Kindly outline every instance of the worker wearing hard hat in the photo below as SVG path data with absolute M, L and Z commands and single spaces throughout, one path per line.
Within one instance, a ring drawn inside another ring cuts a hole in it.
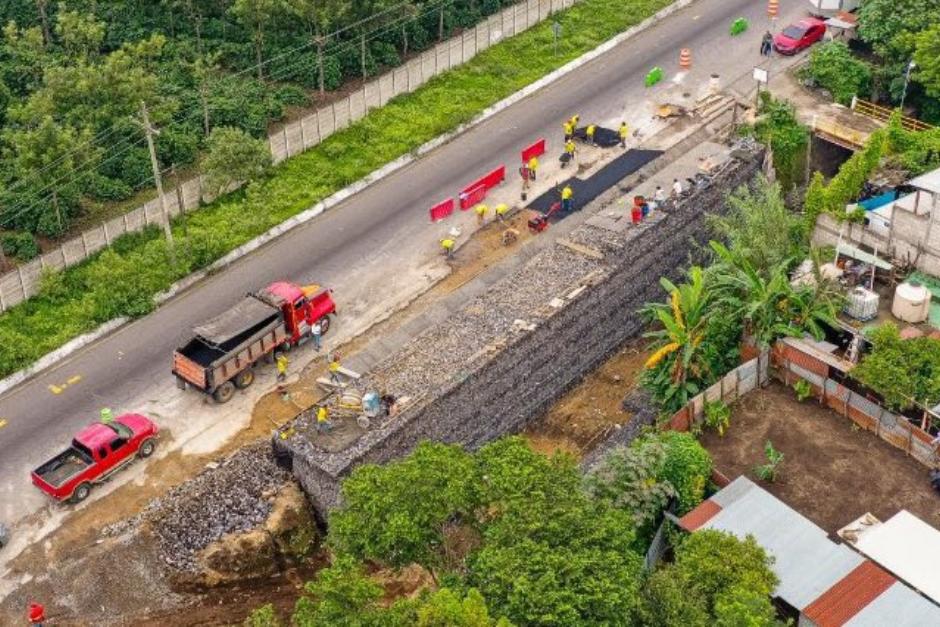
M 629 131 L 628 126 L 624 120 L 621 124 L 618 131 L 620 140 L 620 145 L 622 148 L 626 148 L 626 143 Z
M 501 203 L 495 206 L 495 213 L 496 217 L 501 223 L 505 221 L 505 216 L 507 213 L 509 208 L 507 204 Z
M 449 260 L 453 259 L 453 254 L 455 245 L 455 241 L 450 237 L 440 240 L 441 249 L 443 253 L 446 257 Z
M 595 141 L 596 125 L 591 123 L 586 130 L 587 141 L 593 146 L 597 145 Z
M 564 141 L 566 142 L 571 139 L 574 133 L 574 125 L 570 119 L 565 121 L 563 125 L 564 133 Z
M 528 162 L 528 166 L 530 173 L 531 180 L 536 180 L 537 170 L 539 166 L 539 162 L 537 156 L 532 156 Z
M 484 204 L 478 204 L 475 208 L 475 212 L 477 217 L 477 221 L 479 225 L 483 224 L 485 220 L 486 214 L 488 211 L 488 207 Z
M 321 405 L 318 409 L 316 415 L 316 428 L 318 432 L 324 432 L 329 431 L 332 427 L 332 423 L 329 418 L 329 413 L 327 408 L 325 405 Z
M 563 189 L 561 193 L 562 210 L 566 212 L 570 212 L 572 208 L 572 203 L 573 191 L 570 185 L 566 185 Z

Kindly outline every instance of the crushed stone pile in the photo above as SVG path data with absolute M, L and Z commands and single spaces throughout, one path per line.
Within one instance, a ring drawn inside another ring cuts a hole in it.
M 599 262 L 559 247 L 553 247 L 538 254 L 538 263 L 524 267 L 476 298 L 444 322 L 418 336 L 392 358 L 387 360 L 366 376 L 380 387 L 398 396 L 407 396 L 418 399 L 452 379 L 468 375 L 474 365 L 490 351 L 499 352 L 493 343 L 510 336 L 514 326 L 524 322 L 529 323 L 545 317 L 538 312 L 547 307 L 553 298 L 561 297 L 576 286 L 593 270 L 599 267 Z
M 196 571 L 195 557 L 197 553 L 225 535 L 249 530 L 264 523 L 271 511 L 273 496 L 279 487 L 290 480 L 290 475 L 276 464 L 268 443 L 261 442 L 241 449 L 226 459 L 216 468 L 208 468 L 192 479 L 174 488 L 162 497 L 151 502 L 138 518 L 149 523 L 159 541 L 162 559 L 169 566 L 182 570 Z

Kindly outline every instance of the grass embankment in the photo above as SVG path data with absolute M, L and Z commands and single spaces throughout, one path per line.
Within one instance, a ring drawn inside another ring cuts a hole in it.
M 553 37 L 549 20 L 490 48 L 462 66 L 437 77 L 412 94 L 402 95 L 310 150 L 279 165 L 266 181 L 225 197 L 173 224 L 178 249 L 176 267 L 167 264 L 167 251 L 158 228 L 123 237 L 109 249 L 75 267 L 47 278 L 39 294 L 0 316 L 0 377 L 15 372 L 79 335 L 119 316 L 142 316 L 153 309 L 153 297 L 190 272 L 203 268 L 233 249 L 391 161 L 469 120 L 482 110 L 632 26 L 669 4 L 671 0 L 586 0 L 556 16 L 564 29 L 556 57 L 552 55 Z

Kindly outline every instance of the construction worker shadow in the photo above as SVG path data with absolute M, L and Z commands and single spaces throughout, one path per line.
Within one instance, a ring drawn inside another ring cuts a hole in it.
M 581 209 L 624 178 L 635 172 L 661 155 L 664 151 L 631 149 L 619 156 L 592 175 L 585 179 L 574 176 L 557 183 L 555 187 L 528 202 L 527 207 L 540 215 L 532 220 L 541 224 L 540 230 L 549 223 L 558 222 L 572 213 Z M 569 186 L 572 190 L 571 211 L 563 211 L 561 203 L 562 191 Z

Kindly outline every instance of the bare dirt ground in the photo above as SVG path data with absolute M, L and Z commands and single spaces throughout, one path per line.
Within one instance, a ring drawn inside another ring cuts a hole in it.
M 731 479 L 744 474 L 778 497 L 827 531 L 833 533 L 867 511 L 884 521 L 901 509 L 907 509 L 933 526 L 940 527 L 940 496 L 932 490 L 927 479 L 927 469 L 912 458 L 870 433 L 857 428 L 853 423 L 811 400 L 799 403 L 791 389 L 774 382 L 767 389 L 755 391 L 734 406 L 730 427 L 723 438 L 710 430 L 703 434 L 701 441 L 711 453 L 719 470 Z M 763 447 L 768 440 L 785 455 L 780 476 L 774 484 L 758 481 L 753 471 L 754 466 L 765 462 Z
M 568 453 L 578 460 L 618 427 L 629 422 L 631 415 L 623 409 L 622 403 L 628 392 L 635 387 L 637 378 L 648 355 L 641 340 L 629 343 L 599 368 L 589 375 L 550 409 L 548 413 L 531 424 L 523 434 L 533 449 L 548 455 L 558 452 Z

